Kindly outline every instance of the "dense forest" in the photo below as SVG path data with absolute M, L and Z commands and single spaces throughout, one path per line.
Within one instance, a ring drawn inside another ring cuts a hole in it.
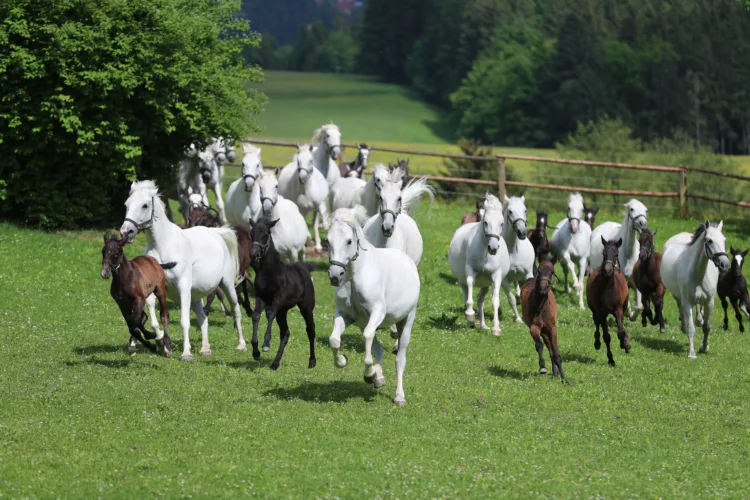
M 608 117 L 620 119 L 642 141 L 671 136 L 678 131 L 685 131 L 699 144 L 724 153 L 748 153 L 750 146 L 750 12 L 736 0 L 368 0 L 360 15 L 301 27 L 296 46 L 269 50 L 267 39 L 253 57 L 261 66 L 320 71 L 353 71 L 370 74 L 413 87 L 427 99 L 451 110 L 459 135 L 495 144 L 547 147 L 566 137 L 580 124 Z M 266 49 L 266 60 L 257 56 Z

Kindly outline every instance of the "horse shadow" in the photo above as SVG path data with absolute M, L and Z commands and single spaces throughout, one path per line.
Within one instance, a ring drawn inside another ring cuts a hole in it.
M 447 316 L 444 312 L 440 317 L 436 316 L 432 316 L 428 318 L 428 323 L 429 327 L 442 330 L 455 330 L 460 326 L 457 324 L 460 316 Z
M 238 370 L 245 370 L 251 372 L 253 372 L 263 368 L 268 368 L 273 360 L 273 356 L 262 357 L 257 361 L 251 359 L 240 361 L 234 361 L 228 362 L 221 360 L 217 360 L 209 359 L 205 361 L 206 364 L 212 366 L 226 366 Z
M 103 354 L 127 352 L 126 344 L 124 341 L 122 345 L 110 344 L 97 344 L 88 346 L 76 347 L 72 350 L 76 355 L 85 356 L 95 354 Z
M 448 284 L 454 286 L 457 284 L 457 279 L 451 274 L 444 272 L 440 272 L 438 277 Z
M 112 360 L 106 360 L 93 357 L 87 359 L 83 361 L 68 361 L 64 362 L 65 365 L 71 367 L 77 367 L 84 364 L 95 365 L 101 366 L 114 369 L 121 369 L 126 367 L 130 365 L 133 361 L 129 357 L 124 359 Z
M 305 383 L 293 388 L 278 388 L 267 391 L 265 395 L 281 400 L 300 400 L 308 402 L 341 403 L 354 399 L 361 399 L 368 403 L 374 401 L 377 391 L 370 385 L 363 382 L 343 381 L 334 381 L 327 383 Z
M 488 370 L 491 375 L 503 378 L 509 378 L 517 380 L 524 380 L 528 379 L 532 376 L 532 372 L 522 372 L 514 369 L 510 369 L 504 368 L 496 365 L 488 367 Z
M 584 364 L 592 364 L 596 363 L 596 360 L 590 357 L 576 353 L 571 353 L 567 354 L 562 354 L 563 362 L 576 362 Z
M 684 355 L 687 350 L 687 345 L 668 338 L 657 338 L 640 335 L 632 335 L 631 338 L 640 344 L 649 349 L 657 351 L 665 351 L 675 355 Z

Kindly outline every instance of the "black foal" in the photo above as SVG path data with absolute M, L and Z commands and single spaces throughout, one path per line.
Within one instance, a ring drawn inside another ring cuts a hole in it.
M 742 320 L 742 312 L 747 316 L 750 309 L 750 299 L 746 281 L 742 273 L 744 258 L 748 255 L 748 250 L 743 251 L 731 248 L 732 259 L 730 271 L 721 275 L 718 282 L 717 291 L 721 301 L 724 312 L 724 317 L 723 326 L 724 330 L 728 330 L 727 298 L 734 309 L 740 332 L 744 332 L 744 328 Z
M 297 305 L 305 321 L 310 353 L 308 368 L 315 368 L 316 362 L 314 349 L 315 327 L 313 312 L 315 305 L 315 293 L 309 266 L 304 263 L 284 264 L 274 246 L 271 230 L 279 220 L 270 221 L 267 217 L 263 217 L 255 223 L 250 219 L 252 239 L 251 265 L 255 271 L 256 306 L 253 315 L 253 335 L 252 339 L 253 359 L 260 360 L 260 353 L 258 349 L 258 327 L 262 311 L 265 307 L 268 324 L 263 347 L 265 352 L 270 343 L 274 316 L 280 329 L 280 345 L 276 356 L 270 367 L 273 370 L 277 369 L 290 335 L 287 319 L 287 312 Z

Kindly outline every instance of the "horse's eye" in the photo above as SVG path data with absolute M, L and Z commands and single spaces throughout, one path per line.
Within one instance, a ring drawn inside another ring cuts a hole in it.
M 142 207 L 144 210 L 148 208 L 148 205 L 146 204 L 145 203 Z
M 352 244 L 352 240 L 350 239 L 347 240 L 347 245 L 351 245 Z
M 709 245 L 714 243 L 713 242 L 710 238 L 708 241 L 707 239 L 707 242 Z

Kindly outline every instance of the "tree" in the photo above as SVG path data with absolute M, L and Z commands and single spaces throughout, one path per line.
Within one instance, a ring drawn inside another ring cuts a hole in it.
M 165 189 L 174 180 L 174 166 L 192 141 L 200 147 L 216 136 L 238 139 L 257 129 L 254 118 L 265 98 L 246 85 L 261 80 L 261 71 L 246 66 L 242 57 L 243 47 L 257 45 L 257 37 L 250 31 L 248 22 L 234 17 L 240 6 L 239 0 L 59 0 L 6 0 L 0 4 L 0 83 L 4 95 L 0 103 L 0 177 L 7 185 L 7 198 L 1 209 L 3 216 L 47 227 L 115 224 L 123 218 L 122 203 L 134 178 L 153 178 Z

